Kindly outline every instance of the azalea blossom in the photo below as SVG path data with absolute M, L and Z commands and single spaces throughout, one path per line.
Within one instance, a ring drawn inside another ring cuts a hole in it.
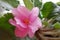
M 28 35 L 31 39 L 32 38 L 37 30 L 41 28 L 42 28 L 42 24 L 40 18 L 38 17 L 39 13 L 39 8 L 38 7 L 34 7 L 31 11 L 26 8 L 27 7 L 21 6 L 19 5 L 18 7 L 13 9 L 12 12 L 12 13 L 14 17 L 14 18 L 9 20 L 9 23 L 13 25 L 14 27 L 15 25 L 15 33 L 16 37 L 24 38 L 25 37 Z

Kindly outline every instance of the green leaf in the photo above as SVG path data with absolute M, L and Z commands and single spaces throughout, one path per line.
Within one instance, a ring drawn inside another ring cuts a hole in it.
M 60 6 L 60 2 L 57 2 L 57 5 Z
M 10 18 L 14 18 L 13 17 L 11 13 L 8 13 L 4 15 L 5 16 L 0 17 L 0 27 L 2 30 L 3 31 L 6 33 L 6 31 L 8 35 L 9 34 L 12 39 L 15 39 L 14 30 L 14 26 L 13 26 L 8 22 Z M 7 40 L 7 39 L 6 38 L 6 40 Z
M 1 0 L 8 3 L 12 6 L 15 7 L 17 7 L 19 3 L 18 2 L 17 0 Z
M 42 0 L 34 0 L 34 6 L 37 7 L 41 8 L 42 4 Z
M 57 21 L 54 25 L 55 30 L 56 29 L 60 29 L 60 23 L 58 22 Z
M 33 7 L 33 5 L 31 1 L 29 0 L 23 0 L 26 7 L 31 10 Z
M 49 25 L 48 21 L 43 21 L 43 25 L 48 26 Z
M 56 7 L 54 3 L 50 2 L 46 2 L 43 6 L 42 11 L 41 9 L 42 13 L 42 14 L 44 18 L 48 17 L 49 14 L 50 16 L 50 14 L 54 9 Z

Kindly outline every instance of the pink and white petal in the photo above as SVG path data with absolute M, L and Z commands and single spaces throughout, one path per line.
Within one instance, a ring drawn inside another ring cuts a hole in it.
M 34 34 L 31 29 L 30 29 L 28 33 L 29 37 L 32 38 L 33 38 Z
M 34 23 L 33 21 L 33 25 L 35 25 L 40 28 L 42 28 L 42 22 L 40 18 L 38 17 L 35 21 Z
M 17 28 L 16 27 L 15 32 L 16 37 L 25 38 L 23 37 L 27 36 L 28 29 L 25 29 L 22 31 Z
M 32 16 L 38 16 L 39 14 L 39 8 L 38 7 L 34 7 L 31 12 L 32 14 Z
M 12 19 L 10 19 L 9 22 L 11 24 L 22 31 L 23 29 L 24 31 L 23 27 L 19 26 L 21 25 L 16 24 L 16 22 Z
M 12 10 L 12 14 L 17 17 L 21 16 L 20 15 L 20 14 L 17 9 L 18 8 L 13 8 Z
M 31 12 L 30 17 L 30 21 L 32 21 L 32 22 L 38 17 L 39 13 L 39 8 L 38 7 L 34 7 Z
M 40 19 L 41 18 L 37 18 L 34 22 L 29 25 L 29 26 L 33 33 L 34 33 L 40 28 L 42 28 L 42 23 Z
M 9 19 L 9 23 L 15 26 L 16 24 L 16 23 L 13 19 Z
M 18 8 L 14 8 L 13 10 L 12 8 L 12 14 L 16 17 L 21 19 L 22 20 L 23 20 L 27 17 L 23 14 L 24 13 L 20 11 L 20 12 L 16 9 Z
M 37 26 L 33 25 L 29 25 L 30 28 L 33 34 L 35 34 L 35 33 L 39 28 Z
M 24 28 L 28 27 L 23 23 L 23 21 L 15 17 L 14 19 L 15 19 L 17 25 L 19 25 L 23 28 Z
M 26 8 L 27 7 L 21 6 L 19 5 L 17 8 L 18 11 L 23 14 L 27 16 L 29 16 L 30 11 Z

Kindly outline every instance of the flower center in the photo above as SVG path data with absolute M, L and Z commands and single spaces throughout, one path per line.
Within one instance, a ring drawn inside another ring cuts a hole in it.
M 29 24 L 29 20 L 28 19 L 24 19 L 24 23 L 27 24 Z

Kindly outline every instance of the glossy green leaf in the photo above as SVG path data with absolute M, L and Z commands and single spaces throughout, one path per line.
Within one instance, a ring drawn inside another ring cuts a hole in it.
M 18 1 L 16 0 L 1 0 L 8 3 L 12 6 L 15 7 L 19 6 L 18 5 Z
M 33 7 L 33 5 L 31 1 L 29 0 L 23 0 L 25 4 L 26 7 L 31 10 Z
M 56 29 L 60 29 L 60 23 L 58 22 L 57 21 L 54 25 L 55 30 Z
M 48 15 L 50 15 L 54 9 L 56 7 L 54 3 L 50 2 L 46 2 L 43 6 L 42 10 L 41 10 L 44 18 L 48 17 Z

